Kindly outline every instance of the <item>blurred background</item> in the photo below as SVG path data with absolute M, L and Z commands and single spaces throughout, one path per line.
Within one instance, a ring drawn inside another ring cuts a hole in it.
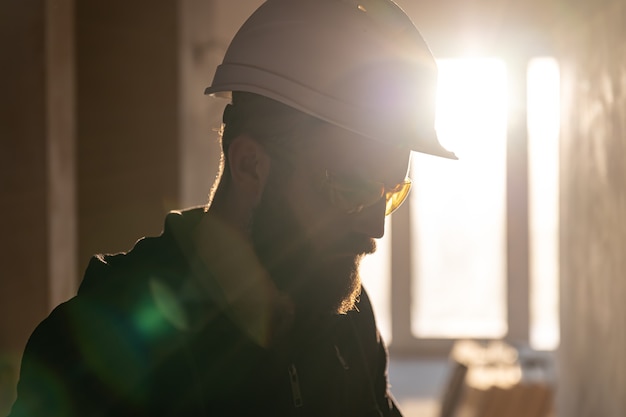
M 619 0 L 525 0 L 396 0 L 417 25 L 431 47 L 440 67 L 437 126 L 441 141 L 461 158 L 455 162 L 414 154 L 411 174 L 415 185 L 409 201 L 391 217 L 378 251 L 362 263 L 362 276 L 373 300 L 381 332 L 389 344 L 391 388 L 407 416 L 487 416 L 487 412 L 460 410 L 445 414 L 459 369 L 472 368 L 472 360 L 454 350 L 469 339 L 477 343 L 471 350 L 484 360 L 493 342 L 501 341 L 519 357 L 540 358 L 550 396 L 550 412 L 559 417 L 626 416 L 626 282 L 626 221 L 626 42 L 626 4 Z M 21 352 L 32 330 L 55 306 L 73 296 L 91 254 L 129 250 L 140 236 L 159 234 L 167 211 L 204 203 L 216 175 L 219 158 L 218 135 L 224 101 L 202 96 L 233 35 L 261 0 L 37 0 L 5 0 L 0 3 L 0 213 L 3 220 L 0 236 L 0 415 L 5 415 L 13 399 Z M 459 402 L 471 402 L 468 386 L 479 389 L 465 379 L 465 394 L 451 395 Z M 494 356 L 511 358 L 503 347 Z M 523 415 L 509 411 L 492 414 L 504 416 Z

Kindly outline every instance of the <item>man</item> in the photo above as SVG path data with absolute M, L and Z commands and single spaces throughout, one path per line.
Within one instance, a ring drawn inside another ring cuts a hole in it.
M 221 176 L 208 206 L 168 214 L 162 236 L 140 240 L 129 253 L 93 257 L 76 297 L 56 308 L 35 330 L 24 353 L 17 400 L 10 416 L 308 416 L 396 416 L 401 415 L 387 388 L 387 355 L 358 273 L 359 259 L 375 250 L 375 239 L 384 235 L 384 218 L 398 207 L 409 193 L 410 180 L 406 177 L 411 150 L 455 158 L 438 144 L 433 128 L 436 65 L 415 27 L 401 10 L 389 0 L 269 0 L 252 15 L 235 36 L 206 93 L 231 97 L 223 116 Z

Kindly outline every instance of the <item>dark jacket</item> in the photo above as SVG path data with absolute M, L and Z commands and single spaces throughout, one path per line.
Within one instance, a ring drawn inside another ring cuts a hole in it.
M 213 231 L 206 231 L 218 257 L 208 262 L 193 239 L 207 214 L 200 209 L 168 214 L 163 233 L 158 237 L 141 239 L 129 253 L 93 257 L 76 297 L 56 308 L 34 331 L 24 352 L 17 398 L 10 417 L 81 416 L 400 416 L 387 390 L 387 354 L 376 328 L 368 296 L 363 292 L 356 311 L 319 320 L 306 326 L 281 330 L 280 321 L 283 310 L 277 303 L 263 303 L 263 292 L 256 288 L 244 294 L 243 314 L 234 307 L 232 288 L 245 287 L 253 275 L 215 278 L 232 266 L 235 274 L 241 271 L 241 264 L 247 262 L 245 253 L 222 236 L 212 236 Z M 257 320 L 267 326 L 251 326 L 249 322 Z M 222 264 L 228 268 L 213 268 L 213 264 Z

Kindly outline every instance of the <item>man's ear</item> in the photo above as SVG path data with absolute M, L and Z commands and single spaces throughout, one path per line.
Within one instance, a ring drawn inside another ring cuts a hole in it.
M 233 185 L 249 203 L 256 205 L 260 199 L 270 171 L 270 160 L 269 156 L 262 145 L 251 137 L 247 135 L 240 135 L 231 142 L 228 152 L 231 175 Z

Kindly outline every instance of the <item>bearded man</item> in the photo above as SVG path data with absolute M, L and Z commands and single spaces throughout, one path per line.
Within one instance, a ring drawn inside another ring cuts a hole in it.
M 371 305 L 359 279 L 359 261 L 376 248 L 375 239 L 383 237 L 385 220 L 407 197 L 411 183 L 407 176 L 411 150 L 455 158 L 439 145 L 433 128 L 436 64 L 421 37 L 407 16 L 390 0 L 269 0 L 248 19 L 233 40 L 206 94 L 230 97 L 223 114 L 221 175 L 206 206 L 168 214 L 161 236 L 141 239 L 130 252 L 93 257 L 76 297 L 56 308 L 31 336 L 24 355 L 17 399 L 10 417 L 27 416 L 400 416 L 399 410 L 388 389 L 386 348 L 377 330 Z

